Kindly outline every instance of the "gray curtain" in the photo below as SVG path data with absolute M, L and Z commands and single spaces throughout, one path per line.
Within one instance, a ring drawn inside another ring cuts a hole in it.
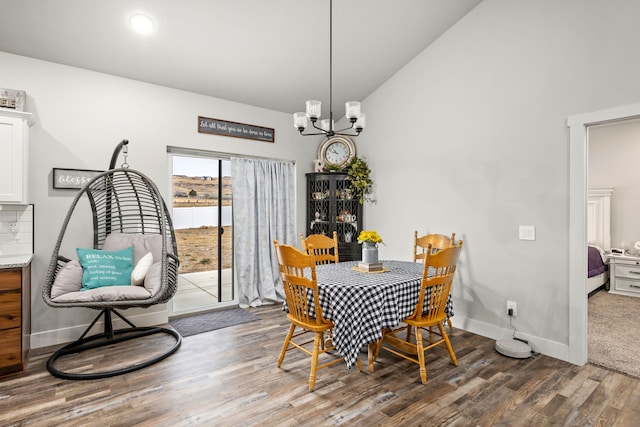
M 295 167 L 293 163 L 280 161 L 242 158 L 231 158 L 231 171 L 233 183 L 233 225 L 235 258 L 234 267 L 239 294 L 239 303 L 241 307 L 256 306 L 284 301 L 284 294 L 279 275 L 277 259 L 274 251 L 273 240 L 277 239 L 280 243 L 295 244 Z

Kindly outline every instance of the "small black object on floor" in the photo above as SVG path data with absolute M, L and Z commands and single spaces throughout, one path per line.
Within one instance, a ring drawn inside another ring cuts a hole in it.
M 183 337 L 186 337 L 215 330 L 253 321 L 260 320 L 258 317 L 246 310 L 237 307 L 235 308 L 211 311 L 173 319 L 169 321 L 170 325 L 176 329 Z

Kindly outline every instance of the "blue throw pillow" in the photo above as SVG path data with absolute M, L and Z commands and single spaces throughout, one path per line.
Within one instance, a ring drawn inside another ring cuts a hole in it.
M 118 251 L 108 251 L 78 248 L 76 249 L 80 263 L 83 269 L 82 284 L 81 290 L 93 289 L 105 286 L 127 286 L 131 285 L 131 274 L 134 267 L 133 260 L 133 248 L 129 247 Z

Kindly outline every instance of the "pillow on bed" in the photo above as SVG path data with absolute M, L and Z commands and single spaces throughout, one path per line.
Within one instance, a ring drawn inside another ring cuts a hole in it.
M 118 251 L 111 251 L 77 248 L 76 250 L 83 270 L 82 281 L 82 290 L 93 289 L 106 286 L 131 286 L 131 276 L 133 269 L 133 248 L 129 247 Z

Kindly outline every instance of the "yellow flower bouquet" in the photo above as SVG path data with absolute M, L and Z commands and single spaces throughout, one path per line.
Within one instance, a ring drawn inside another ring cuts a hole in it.
M 366 230 L 362 230 L 364 231 L 361 231 L 358 237 L 358 243 L 374 243 L 372 244 L 384 243 L 383 240 L 376 231 L 372 230 L 368 231 Z

